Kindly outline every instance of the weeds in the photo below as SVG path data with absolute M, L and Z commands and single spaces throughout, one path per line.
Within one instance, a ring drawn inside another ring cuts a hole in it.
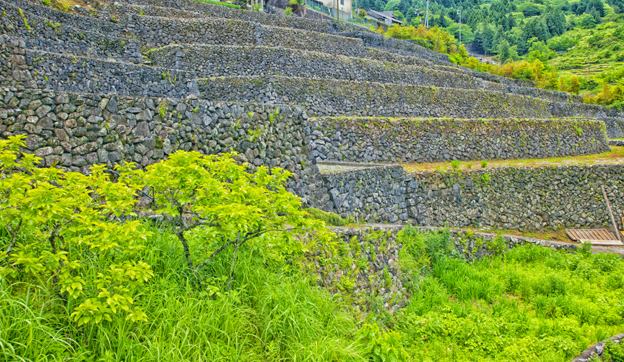
M 438 361 L 477 360 L 504 361 L 567 361 L 592 344 L 621 332 L 624 326 L 624 315 L 621 311 L 624 292 L 621 288 L 613 288 L 621 283 L 621 276 L 624 271 L 624 261 L 616 255 L 602 254 L 581 251 L 573 254 L 532 245 L 520 246 L 508 251 L 501 250 L 498 255 L 481 259 L 471 264 L 460 258 L 453 257 L 443 240 L 450 237 L 444 233 L 424 234 L 408 228 L 398 236 L 403 245 L 399 260 L 404 273 L 417 272 L 422 276 L 406 283 L 412 295 L 410 304 L 395 314 L 393 331 L 401 333 L 402 346 L 413 360 L 428 360 L 434 355 Z

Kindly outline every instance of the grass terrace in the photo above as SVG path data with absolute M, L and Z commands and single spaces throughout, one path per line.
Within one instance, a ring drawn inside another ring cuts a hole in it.
M 464 161 L 456 161 L 429 163 L 421 163 L 403 164 L 404 169 L 409 172 L 434 171 L 445 171 L 454 169 L 463 170 L 486 168 L 513 167 L 544 167 L 561 166 L 611 164 L 620 164 L 624 163 L 624 147 L 610 146 L 612 151 L 594 155 L 586 155 L 537 159 L 498 160 Z

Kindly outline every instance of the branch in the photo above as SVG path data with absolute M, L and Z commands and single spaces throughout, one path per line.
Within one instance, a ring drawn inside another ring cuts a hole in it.
M 234 243 L 235 243 L 236 240 L 231 240 L 233 241 L 230 241 L 218 248 L 209 258 L 199 265 L 196 269 L 196 271 L 199 271 L 209 263 L 210 263 L 215 256 L 226 248 L 230 245 Z
M 234 267 L 236 259 L 236 255 L 239 248 L 242 244 L 243 243 L 236 243 L 236 246 L 233 253 L 231 266 L 230 271 L 230 275 L 228 279 L 228 284 L 227 289 L 228 291 L 231 290 L 231 285 L 233 277 L 234 271 Z M 239 239 L 239 237 L 237 237 L 237 242 Z
M 20 221 L 17 227 L 14 231 L 11 231 L 9 226 L 7 224 L 7 228 L 12 235 L 11 243 L 9 245 L 6 252 L 6 258 L 8 258 L 13 249 L 15 245 L 17 240 L 16 237 L 20 230 L 23 223 L 23 219 L 20 219 Z
M 243 245 L 247 241 L 251 239 L 255 238 L 265 233 L 275 231 L 279 231 L 278 229 L 274 229 L 260 230 L 258 229 L 254 231 L 246 233 L 244 238 L 240 239 L 239 238 L 230 241 L 220 247 L 206 260 L 197 267 L 196 271 L 200 270 L 212 261 L 214 257 L 226 248 L 231 245 L 236 243 L 237 248 Z

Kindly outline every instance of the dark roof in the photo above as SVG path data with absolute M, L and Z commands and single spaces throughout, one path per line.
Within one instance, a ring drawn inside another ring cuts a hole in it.
M 388 19 L 395 23 L 402 24 L 403 24 L 403 22 L 395 18 L 393 12 L 391 11 L 385 11 L 381 12 L 370 9 L 367 11 L 367 15 L 371 16 L 378 19 L 382 19 L 383 20 Z

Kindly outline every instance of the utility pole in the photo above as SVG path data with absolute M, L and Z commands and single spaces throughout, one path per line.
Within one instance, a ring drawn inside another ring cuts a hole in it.
M 461 38 L 462 40 L 461 33 L 461 28 L 462 24 L 461 17 L 461 9 L 458 10 L 459 20 L 459 45 L 461 48 Z
M 426 5 L 427 5 L 425 21 L 425 27 L 428 28 L 429 28 L 429 24 L 428 20 L 429 14 L 429 0 L 427 0 Z
M 341 0 L 336 0 L 336 18 L 337 20 L 335 21 L 339 22 L 340 21 L 339 8 L 339 1 Z

